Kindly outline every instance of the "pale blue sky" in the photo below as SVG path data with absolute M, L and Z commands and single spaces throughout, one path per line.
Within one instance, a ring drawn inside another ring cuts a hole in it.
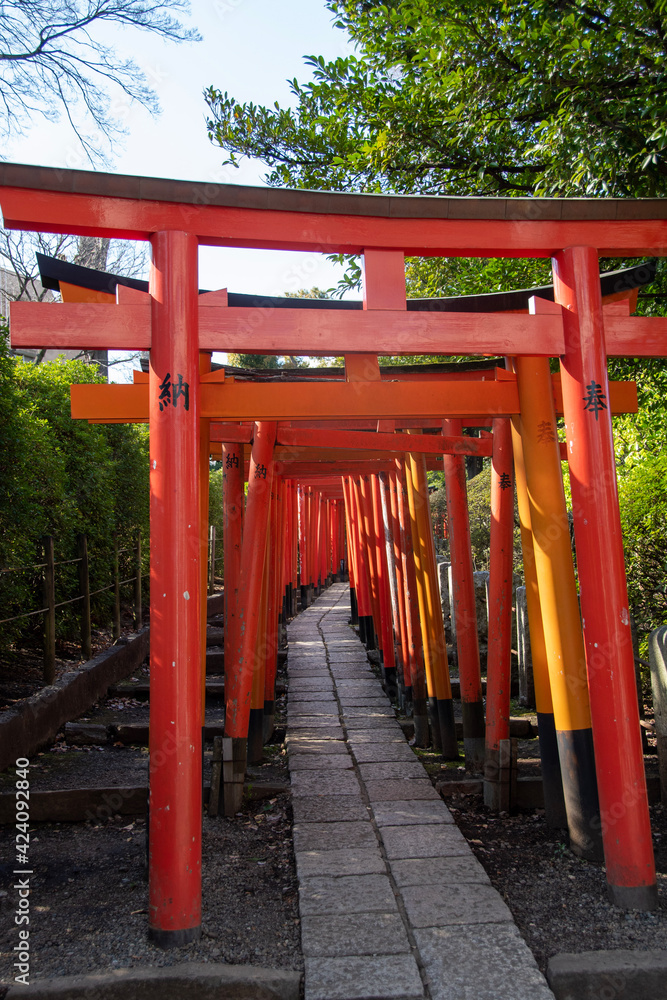
M 162 115 L 154 120 L 142 108 L 129 106 L 121 95 L 116 96 L 115 109 L 125 122 L 129 134 L 123 148 L 115 150 L 111 169 L 123 173 L 229 183 L 261 184 L 262 167 L 245 163 L 241 169 L 221 168 L 222 151 L 208 142 L 205 125 L 206 107 L 201 91 L 210 84 L 242 101 L 270 104 L 276 99 L 285 104 L 290 98 L 287 78 L 307 79 L 308 74 L 302 56 L 316 53 L 332 59 L 349 51 L 346 35 L 334 27 L 322 0 L 289 0 L 281 4 L 271 0 L 193 0 L 191 24 L 199 29 L 204 41 L 197 44 L 175 46 L 136 32 L 105 33 L 105 40 L 115 39 L 117 48 L 125 50 L 147 73 L 163 108 Z M 205 287 L 227 287 L 234 291 L 279 294 L 314 285 L 327 287 L 335 283 L 338 272 L 319 255 L 246 250 L 203 248 L 200 257 L 200 286 Z M 62 124 L 39 123 L 28 136 L 5 147 L 4 158 L 17 162 L 85 169 L 90 167 L 70 131 Z

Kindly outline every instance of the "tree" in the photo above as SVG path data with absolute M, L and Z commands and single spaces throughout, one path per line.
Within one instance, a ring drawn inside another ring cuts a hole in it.
M 33 124 L 36 115 L 51 121 L 66 120 L 92 163 L 105 159 L 105 149 L 124 131 L 112 104 L 111 94 L 116 90 L 129 100 L 139 102 L 153 112 L 159 111 L 157 96 L 148 84 L 145 75 L 133 60 L 119 57 L 112 46 L 102 40 L 111 27 L 132 28 L 155 34 L 170 42 L 196 41 L 200 39 L 199 33 L 182 25 L 179 16 L 190 12 L 187 0 L 11 0 L 0 2 L 0 136 L 6 140 L 25 133 Z
M 228 152 L 231 164 L 245 155 L 261 159 L 269 166 L 268 183 L 283 186 L 431 194 L 573 195 L 662 196 L 667 182 L 667 126 L 664 113 L 667 85 L 664 69 L 667 52 L 667 6 L 663 0 L 593 0 L 583 3 L 560 0 L 447 0 L 329 0 L 327 6 L 357 47 L 357 54 L 330 62 L 312 55 L 305 60 L 314 75 L 311 83 L 290 82 L 296 108 L 255 106 L 210 87 L 205 95 L 211 112 L 208 135 Z

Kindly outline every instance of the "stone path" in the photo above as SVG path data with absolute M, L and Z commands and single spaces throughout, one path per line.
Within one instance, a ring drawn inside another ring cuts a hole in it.
M 357 636 L 347 625 L 350 612 L 347 584 L 335 584 L 288 626 L 289 689 L 287 735 L 294 815 L 294 842 L 299 883 L 302 942 L 305 965 L 305 1000 L 554 1000 L 504 901 L 494 889 L 406 741 Z

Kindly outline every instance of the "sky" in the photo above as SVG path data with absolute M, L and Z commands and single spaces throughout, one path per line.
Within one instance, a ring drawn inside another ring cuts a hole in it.
M 130 105 L 119 93 L 114 96 L 114 108 L 129 133 L 122 147 L 115 149 L 109 170 L 120 173 L 222 183 L 263 185 L 263 165 L 247 162 L 238 169 L 222 166 L 224 151 L 208 142 L 205 123 L 207 108 L 201 92 L 210 84 L 240 100 L 271 105 L 276 100 L 286 105 L 291 98 L 287 79 L 307 80 L 311 75 L 303 60 L 304 55 L 323 55 L 330 60 L 351 52 L 345 33 L 333 27 L 331 13 L 325 9 L 323 0 L 288 0 L 280 5 L 273 0 L 194 0 L 188 26 L 196 27 L 204 38 L 200 43 L 173 45 L 139 31 L 105 32 L 105 41 L 134 59 L 145 72 L 161 103 L 162 115 L 153 119 L 142 107 Z M 314 286 L 332 287 L 343 271 L 318 254 L 205 247 L 200 249 L 200 287 L 279 295 Z M 71 131 L 65 125 L 38 121 L 26 136 L 9 143 L 3 150 L 3 158 L 13 162 L 79 169 L 92 169 Z

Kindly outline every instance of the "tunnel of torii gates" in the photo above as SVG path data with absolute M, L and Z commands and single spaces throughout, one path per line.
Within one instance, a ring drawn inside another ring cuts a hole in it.
M 149 934 L 165 947 L 198 937 L 201 923 L 202 710 L 206 519 L 201 517 L 211 442 L 221 443 L 226 475 L 226 656 L 225 785 L 235 786 L 260 738 L 258 717 L 273 698 L 275 623 L 280 589 L 295 588 L 299 548 L 301 586 L 322 585 L 344 556 L 340 530 L 345 510 L 348 564 L 365 639 L 376 633 L 388 688 L 394 685 L 397 664 L 413 701 L 419 738 L 426 739 L 426 710 L 434 744 L 456 755 L 451 696 L 425 481 L 427 467 L 445 468 L 466 755 L 476 763 L 485 755 L 488 801 L 500 783 L 508 725 L 513 477 L 519 501 L 547 813 L 555 823 L 564 809 L 573 849 L 586 858 L 603 852 L 611 899 L 621 907 L 649 909 L 657 900 L 613 451 L 611 413 L 636 410 L 634 385 L 608 383 L 607 356 L 667 356 L 667 319 L 632 317 L 632 282 L 620 278 L 603 302 L 598 257 L 656 257 L 667 253 L 667 202 L 656 200 L 405 197 L 262 189 L 2 164 L 0 168 L 0 203 L 7 228 L 151 241 L 152 261 L 148 291 L 118 283 L 117 296 L 80 294 L 61 304 L 12 303 L 12 345 L 149 351 L 149 372 L 133 385 L 72 386 L 72 416 L 101 422 L 148 421 L 150 429 L 151 559 Z M 364 274 L 364 307 L 357 310 L 311 299 L 311 309 L 232 305 L 224 290 L 198 294 L 198 245 L 361 254 Z M 521 311 L 445 311 L 432 300 L 405 302 L 404 256 L 549 257 L 553 263 L 553 301 L 535 294 Z M 486 730 L 472 604 L 463 455 L 490 453 L 492 462 L 491 562 Z M 343 355 L 345 379 L 271 383 L 237 379 L 210 368 L 210 351 L 291 355 Z M 420 377 L 378 371 L 377 356 L 410 353 L 506 358 Z M 564 415 L 581 609 L 577 601 L 555 421 Z M 493 429 L 477 439 L 463 436 L 462 426 Z M 560 359 L 560 376 L 550 375 L 549 358 Z M 247 473 L 249 495 L 243 512 L 242 483 Z

